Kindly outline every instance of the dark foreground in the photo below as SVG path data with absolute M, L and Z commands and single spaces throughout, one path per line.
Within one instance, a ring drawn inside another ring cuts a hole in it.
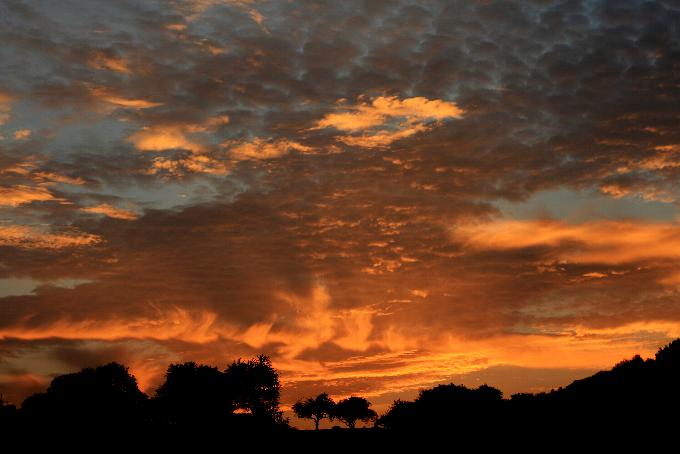
M 232 365 L 230 375 L 195 366 L 176 368 L 151 400 L 137 390 L 136 383 L 120 375 L 127 370 L 108 366 L 55 378 L 48 391 L 31 397 L 18 409 L 6 403 L 0 407 L 0 434 L 5 445 L 32 452 L 38 449 L 77 451 L 149 451 L 156 452 L 253 451 L 257 452 L 287 450 L 298 452 L 338 451 L 361 452 L 409 449 L 418 452 L 507 450 L 512 449 L 551 452 L 568 450 L 583 451 L 640 448 L 646 452 L 679 450 L 677 435 L 680 431 L 680 339 L 658 350 L 655 358 L 644 360 L 638 356 L 621 362 L 612 368 L 548 393 L 514 395 L 505 400 L 498 389 L 483 385 L 476 389 L 450 384 L 425 390 L 413 401 L 396 401 L 387 412 L 374 420 L 373 428 L 306 431 L 291 428 L 278 409 L 278 378 L 265 358 Z M 218 380 L 213 388 L 207 385 L 214 379 Z M 247 408 L 246 412 L 233 410 Z

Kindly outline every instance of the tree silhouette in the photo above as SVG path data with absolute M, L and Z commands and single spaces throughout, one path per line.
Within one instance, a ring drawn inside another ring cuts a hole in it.
M 377 416 L 376 412 L 370 408 L 370 402 L 364 398 L 360 397 L 350 397 L 340 401 L 336 404 L 333 416 L 345 424 L 351 429 L 354 429 L 357 421 L 368 422 L 374 420 Z
M 298 418 L 311 419 L 315 422 L 315 430 L 319 430 L 319 423 L 323 418 L 328 418 L 332 421 L 334 418 L 335 402 L 329 397 L 327 393 L 323 393 L 314 398 L 309 398 L 303 401 L 298 401 L 291 407 Z
M 503 404 L 501 391 L 488 385 L 483 385 L 476 389 L 471 389 L 461 385 L 447 384 L 420 391 L 417 399 L 413 402 L 395 401 L 388 411 L 376 421 L 376 425 L 393 430 L 410 429 L 441 428 L 448 426 L 466 426 L 492 423 L 494 418 L 498 418 Z
M 207 422 L 216 423 L 224 420 L 235 408 L 233 392 L 228 387 L 226 376 L 217 368 L 204 365 L 199 365 L 193 362 L 187 362 L 182 364 L 172 364 L 168 367 L 165 377 L 165 381 L 156 391 L 156 396 L 154 400 L 155 416 L 158 420 L 172 424 L 203 424 Z
M 8 402 L 4 400 L 4 396 L 0 393 L 0 428 L 6 428 L 15 422 L 16 413 L 16 407 Z
M 9 427 L 36 433 L 49 428 L 103 431 L 116 435 L 142 433 L 166 434 L 171 441 L 176 428 L 189 428 L 188 435 L 195 435 L 212 424 L 219 425 L 219 430 L 238 435 L 282 433 L 288 427 L 279 408 L 280 388 L 279 377 L 267 356 L 246 360 L 237 360 L 224 370 L 191 362 L 170 365 L 162 384 L 151 401 L 138 389 L 136 380 L 122 364 L 112 363 L 53 378 L 47 391 L 28 397 L 18 411 L 0 396 L 0 429 L 10 433 Z M 445 433 L 454 430 L 471 440 L 486 441 L 490 432 L 500 436 L 557 439 L 576 434 L 583 437 L 640 432 L 662 436 L 675 433 L 676 420 L 671 412 L 680 405 L 680 339 L 659 350 L 654 359 L 643 359 L 638 355 L 618 363 L 610 370 L 605 370 L 549 392 L 516 394 L 505 400 L 498 389 L 485 385 L 472 389 L 461 385 L 449 384 L 422 390 L 414 401 L 397 400 L 375 423 L 387 435 L 410 430 Z M 294 403 L 293 410 L 298 417 L 313 419 L 317 429 L 322 418 L 337 418 L 352 430 L 359 421 L 373 421 L 377 416 L 366 399 L 352 396 L 335 404 L 326 393 Z M 332 437 L 375 436 L 374 431 L 332 432 L 323 433 Z
M 396 399 L 385 414 L 381 415 L 376 421 L 376 426 L 395 430 L 404 429 L 410 429 L 413 421 L 417 416 L 417 410 L 415 402 Z
M 96 368 L 86 368 L 79 372 L 59 376 L 53 379 L 46 392 L 36 394 L 26 399 L 22 406 L 22 412 L 29 418 L 37 421 L 61 424 L 76 422 L 82 425 L 111 425 L 116 426 L 143 423 L 146 419 L 146 395 L 139 390 L 135 377 L 129 374 L 127 367 L 117 363 L 110 363 Z
M 277 371 L 272 367 L 270 359 L 263 354 L 258 357 L 247 361 L 238 360 L 232 363 L 225 371 L 227 385 L 233 393 L 235 410 L 245 411 L 262 422 L 269 422 L 277 425 L 286 423 L 279 408 L 280 390 L 280 384 Z

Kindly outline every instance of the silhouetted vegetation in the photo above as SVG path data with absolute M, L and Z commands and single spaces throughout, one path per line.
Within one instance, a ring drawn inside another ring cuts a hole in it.
M 137 425 L 147 421 L 146 408 L 147 396 L 139 390 L 135 377 L 131 375 L 126 367 L 116 362 L 93 368 L 86 368 L 79 372 L 59 376 L 53 379 L 46 392 L 35 394 L 24 401 L 21 408 L 22 415 L 31 425 L 55 425 L 104 426 L 113 427 Z
M 226 375 L 217 368 L 204 365 L 199 365 L 193 362 L 187 362 L 182 364 L 172 364 L 168 367 L 165 377 L 165 381 L 156 391 L 155 399 L 153 399 L 153 415 L 154 421 L 173 425 L 203 425 L 207 423 L 222 423 L 235 409 L 234 392 L 228 389 Z
M 675 423 L 680 402 L 680 338 L 658 351 L 655 358 L 644 360 L 638 355 L 611 368 L 547 393 L 513 395 L 505 400 L 500 390 L 486 385 L 471 389 L 457 384 L 447 384 L 424 390 L 412 401 L 396 400 L 379 419 L 367 399 L 355 396 L 335 402 L 325 393 L 296 402 L 291 408 L 297 417 L 314 420 L 316 430 L 323 419 L 337 419 L 352 430 L 360 421 L 368 424 L 375 420 L 374 428 L 343 431 L 348 439 L 359 440 L 371 433 L 389 437 L 422 431 L 446 433 L 453 430 L 460 436 L 485 438 L 489 433 L 504 437 L 574 436 L 578 434 L 649 430 L 660 432 L 667 423 Z M 197 433 L 207 428 L 234 433 L 293 433 L 279 407 L 280 391 L 279 377 L 267 356 L 246 360 L 237 360 L 224 369 L 189 362 L 169 365 L 164 380 L 151 399 L 139 390 L 136 380 L 122 364 L 111 363 L 54 378 L 46 391 L 26 398 L 19 411 L 0 396 L 0 428 L 20 427 L 35 430 L 45 427 L 94 427 L 114 430 L 137 428 L 144 432 L 169 433 L 179 430 L 188 433 Z M 338 430 L 330 430 L 327 437 L 337 437 Z
M 371 404 L 365 398 L 352 396 L 337 403 L 333 411 L 333 416 L 347 425 L 347 428 L 354 429 L 357 421 L 370 422 L 377 418 L 377 415 L 375 411 L 369 408 Z
M 230 365 L 225 371 L 227 382 L 227 387 L 234 392 L 234 409 L 249 414 L 261 424 L 274 425 L 287 424 L 279 408 L 280 390 L 279 378 L 268 357 L 262 355 L 255 359 L 246 361 L 238 360 Z
M 157 389 L 155 397 L 152 401 L 152 420 L 157 423 L 187 427 L 204 427 L 208 425 L 228 425 L 242 428 L 271 428 L 288 425 L 279 409 L 280 387 L 278 376 L 267 356 L 262 356 L 247 361 L 237 360 L 222 372 L 217 368 L 190 362 L 170 365 L 167 370 L 164 383 Z
M 488 424 L 499 412 L 502 402 L 502 392 L 485 384 L 476 389 L 469 389 L 464 386 L 449 384 L 422 391 L 414 402 L 408 402 L 399 400 L 395 401 L 387 413 L 380 417 L 376 422 L 378 426 L 390 429 L 406 430 L 432 428 L 453 424 L 457 425 Z
M 531 433 L 534 437 L 558 432 L 575 434 L 590 433 L 602 434 L 604 430 L 620 431 L 626 428 L 637 431 L 650 429 L 677 420 L 676 411 L 680 402 L 680 339 L 659 350 L 655 359 L 644 360 L 639 356 L 621 362 L 609 371 L 601 371 L 588 378 L 577 380 L 565 387 L 545 393 L 531 394 L 525 393 L 512 395 L 510 399 L 503 399 L 500 390 L 484 385 L 476 389 L 450 384 L 422 391 L 415 401 L 396 400 L 386 413 L 377 420 L 376 425 L 394 432 L 433 430 L 456 427 L 461 432 L 479 433 L 480 428 L 492 428 L 514 435 Z
M 303 401 L 296 402 L 291 408 L 298 418 L 305 419 L 312 419 L 315 424 L 315 430 L 319 430 L 319 424 L 321 420 L 327 418 L 332 421 L 335 418 L 334 413 L 336 405 L 334 401 L 329 397 L 327 393 L 323 393 L 314 398 L 309 398 Z
M 0 428 L 10 428 L 15 424 L 17 411 L 16 406 L 5 401 L 3 396 L 4 395 L 0 394 Z

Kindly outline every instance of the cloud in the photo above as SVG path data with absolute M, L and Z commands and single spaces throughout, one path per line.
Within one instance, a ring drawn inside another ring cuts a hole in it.
M 79 177 L 74 177 L 53 171 L 41 170 L 40 163 L 32 157 L 9 163 L 3 168 L 0 163 L 0 176 L 3 182 L 10 183 L 16 183 L 0 187 L 0 207 L 17 207 L 37 202 L 55 201 L 61 203 L 68 203 L 65 199 L 55 196 L 50 188 L 56 185 L 74 185 L 78 186 L 86 184 L 85 180 Z
M 552 249 L 557 259 L 583 263 L 591 262 L 609 264 L 617 264 L 658 259 L 680 259 L 680 226 L 676 223 L 658 223 L 627 221 L 598 221 L 576 224 L 557 221 L 530 220 L 526 221 L 510 220 L 503 220 L 471 226 L 455 227 L 453 234 L 455 238 L 465 241 L 466 245 L 473 248 L 493 250 L 532 248 L 546 247 Z
M 11 111 L 12 105 L 15 101 L 15 96 L 14 96 L 7 92 L 0 90 L 0 126 L 6 123 L 10 118 Z
M 145 127 L 126 138 L 134 144 L 136 148 L 142 151 L 164 151 L 174 149 L 183 149 L 188 150 L 194 153 L 200 153 L 206 151 L 206 146 L 198 140 L 191 138 L 195 134 L 212 132 L 229 122 L 229 117 L 225 115 L 218 115 L 220 116 L 211 117 L 200 123 L 171 124 Z
M 187 1 L 176 1 L 174 7 L 181 13 L 187 15 L 187 19 L 192 21 L 197 19 L 208 10 L 213 7 L 223 5 L 237 8 L 247 12 L 254 11 L 249 8 L 257 0 L 189 0 Z M 258 20 L 251 15 L 252 19 L 259 24 Z
M 191 140 L 187 137 L 184 126 L 160 126 L 158 127 L 147 127 L 131 135 L 128 139 L 134 144 L 136 148 L 142 151 L 163 151 L 173 149 L 185 149 L 194 152 L 198 152 L 203 151 L 204 147 L 199 143 Z
M 203 343 L 216 340 L 220 333 L 220 328 L 215 325 L 217 315 L 206 312 L 191 312 L 178 308 L 159 314 L 154 318 L 149 318 L 99 321 L 93 320 L 78 321 L 60 320 L 53 321 L 50 325 L 33 328 L 26 326 L 16 325 L 10 328 L 0 329 L 0 339 L 11 338 L 26 340 L 44 339 L 54 337 L 65 339 L 81 339 L 114 340 L 133 338 L 138 339 L 152 339 L 161 340 L 174 339 L 191 342 Z
M 146 109 L 160 106 L 163 104 L 142 99 L 128 99 L 115 94 L 103 87 L 95 87 L 89 90 L 92 96 L 101 101 L 117 107 L 121 107 L 135 109 Z
M 160 156 L 153 159 L 152 167 L 149 173 L 170 175 L 178 177 L 188 174 L 229 175 L 237 163 L 243 161 L 264 161 L 278 158 L 288 155 L 292 150 L 304 154 L 314 154 L 314 148 L 296 142 L 283 139 L 273 139 L 255 138 L 251 140 L 232 140 L 221 143 L 219 152 L 211 152 L 203 148 L 189 155 L 179 155 L 171 157 Z
M 327 114 L 317 122 L 315 129 L 332 128 L 345 132 L 353 133 L 370 130 L 369 134 L 342 136 L 338 139 L 349 145 L 371 148 L 385 146 L 395 141 L 431 129 L 425 122 L 433 120 L 442 120 L 452 118 L 461 118 L 464 112 L 455 103 L 439 100 L 431 100 L 421 97 L 408 98 L 403 100 L 393 97 L 381 97 L 373 98 L 370 102 L 361 101 L 358 105 L 349 107 L 339 107 L 344 112 Z
M 37 172 L 33 172 L 32 176 L 34 180 L 40 184 L 44 184 L 48 185 L 55 184 L 82 185 L 86 184 L 86 182 L 83 178 L 79 177 L 73 177 L 66 175 L 60 174 L 53 172 L 43 172 L 39 171 Z
M 0 344 L 0 380 L 15 387 L 89 364 L 116 358 L 130 364 L 149 386 L 160 381 L 166 363 L 188 359 L 219 364 L 263 352 L 272 356 L 285 381 L 286 401 L 330 389 L 337 397 L 361 391 L 386 404 L 399 393 L 505 367 L 604 368 L 630 354 L 651 353 L 678 332 L 677 207 L 679 181 L 677 107 L 678 8 L 668 2 L 543 1 L 537 2 L 327 2 L 321 9 L 302 2 L 197 1 L 165 3 L 152 0 L 119 8 L 100 0 L 75 2 L 68 15 L 61 6 L 25 0 L 20 6 L 3 3 L 1 117 L 6 138 L 19 128 L 33 131 L 30 140 L 5 140 L 0 150 L 3 237 L 0 277 L 47 282 L 70 278 L 89 282 L 66 289 L 42 284 L 31 294 L 2 298 L 1 329 L 9 335 Z M 512 369 L 500 369 L 498 385 L 514 383 Z
M 430 130 L 426 125 L 416 125 L 414 126 L 405 128 L 399 131 L 391 132 L 382 131 L 371 134 L 366 134 L 358 136 L 350 136 L 340 137 L 339 140 L 348 145 L 370 148 L 383 147 L 388 145 L 394 141 L 409 137 L 415 134 Z
M 47 188 L 38 186 L 16 185 L 17 186 L 5 187 L 0 187 L 0 206 L 10 206 L 15 207 L 23 204 L 27 204 L 36 201 L 44 201 L 53 200 L 54 196 Z
M 100 70 L 107 70 L 124 74 L 130 74 L 134 71 L 132 71 L 130 62 L 125 58 L 117 56 L 112 52 L 101 51 L 97 51 L 90 54 L 87 62 L 90 67 Z
M 408 123 L 435 119 L 460 118 L 464 111 L 453 103 L 440 100 L 431 100 L 421 97 L 409 98 L 402 100 L 392 97 L 381 97 L 373 98 L 369 103 L 363 102 L 356 106 L 350 107 L 348 112 L 328 114 L 317 123 L 317 128 L 324 128 L 331 127 L 343 131 L 353 132 L 367 129 L 382 125 L 394 117 L 401 118 Z
M 95 244 L 101 241 L 101 238 L 95 235 L 74 232 L 62 233 L 51 233 L 47 232 L 42 229 L 23 225 L 0 225 L 0 246 L 27 249 L 57 249 L 82 246 L 87 246 Z
M 229 158 L 234 161 L 275 159 L 285 155 L 293 150 L 302 153 L 309 153 L 313 151 L 311 147 L 300 144 L 300 143 L 283 139 L 276 140 L 259 138 L 256 138 L 251 141 L 229 142 L 225 142 L 221 146 L 229 150 Z
M 186 157 L 172 158 L 168 158 L 160 156 L 153 159 L 152 166 L 148 173 L 155 174 L 168 174 L 174 176 L 181 176 L 194 173 L 201 174 L 222 175 L 226 175 L 230 173 L 230 167 L 221 161 L 204 154 L 192 154 Z
M 85 207 L 81 208 L 81 212 L 82 211 L 90 213 L 101 214 L 115 219 L 130 220 L 134 220 L 138 218 L 138 214 L 132 211 L 119 208 L 112 206 L 108 204 L 98 204 L 100 205 Z
M 32 131 L 29 129 L 22 129 L 20 130 L 16 130 L 13 135 L 14 139 L 17 140 L 25 140 L 31 137 Z

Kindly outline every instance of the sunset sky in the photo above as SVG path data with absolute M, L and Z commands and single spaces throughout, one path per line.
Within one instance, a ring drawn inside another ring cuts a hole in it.
M 235 359 L 267 353 L 282 376 L 282 404 L 326 391 L 336 398 L 365 395 L 379 411 L 394 399 L 440 383 L 491 384 L 509 394 L 558 387 L 638 353 L 648 356 L 680 333 L 680 1 L 627 0 L 427 1 L 84 0 L 36 1 L 0 1 L 0 392 L 14 404 L 45 388 L 53 376 L 116 360 L 129 366 L 144 390 L 152 395 L 169 363 L 191 360 L 223 367 Z

